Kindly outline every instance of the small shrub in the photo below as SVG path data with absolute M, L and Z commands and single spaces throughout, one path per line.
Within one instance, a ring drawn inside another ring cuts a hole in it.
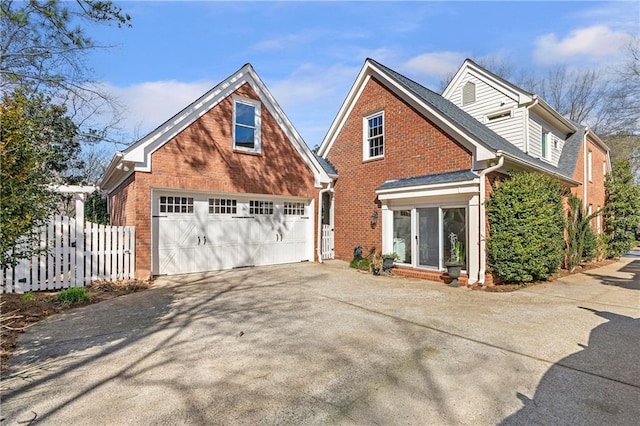
M 597 250 L 598 240 L 596 235 L 593 231 L 591 227 L 589 226 L 586 231 L 585 236 L 582 257 L 582 261 L 587 262 L 591 262 L 596 258 L 597 254 Z
M 370 263 L 369 259 L 364 258 L 363 259 L 359 259 L 359 260 L 355 259 L 350 262 L 350 267 L 360 270 L 369 271 L 371 262 Z
M 33 301 L 35 298 L 34 294 L 30 291 L 26 293 L 25 293 L 20 297 L 21 301 L 27 303 Z
M 78 287 L 74 288 L 69 288 L 62 291 L 58 295 L 58 301 L 63 302 L 61 303 L 76 304 L 83 303 L 90 300 L 91 296 L 84 287 Z

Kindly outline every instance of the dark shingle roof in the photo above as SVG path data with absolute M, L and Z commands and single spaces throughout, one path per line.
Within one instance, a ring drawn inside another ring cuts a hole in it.
M 338 175 L 337 171 L 333 165 L 329 160 L 322 157 L 316 154 L 315 155 L 316 159 L 322 167 L 327 174 L 332 175 Z
M 388 180 L 378 187 L 377 190 L 393 189 L 411 187 L 447 183 L 460 182 L 472 180 L 478 178 L 478 174 L 470 170 L 460 170 L 451 172 L 435 174 L 392 180 Z
M 510 156 L 534 165 L 539 168 L 547 171 L 567 178 L 572 179 L 571 175 L 560 169 L 537 158 L 531 156 L 525 153 L 450 101 L 429 89 L 369 58 L 368 60 L 384 71 L 388 76 L 417 96 L 423 101 L 465 130 L 490 149 L 497 151 L 502 151 Z
M 558 166 L 564 173 L 570 176 L 573 176 L 578 157 L 580 153 L 580 149 L 584 135 L 587 129 L 585 126 L 578 126 L 577 124 L 578 130 L 569 137 L 565 142 L 559 159 Z

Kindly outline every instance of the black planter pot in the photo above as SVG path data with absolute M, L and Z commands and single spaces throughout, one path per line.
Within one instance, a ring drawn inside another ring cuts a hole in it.
M 384 258 L 383 261 L 382 269 L 385 270 L 387 270 L 393 268 L 394 264 L 394 258 Z
M 455 287 L 459 286 L 458 278 L 460 277 L 463 265 L 463 263 L 457 262 L 448 262 L 444 264 L 447 268 L 448 275 L 453 279 L 449 286 Z
M 372 269 L 373 275 L 377 276 L 380 275 L 380 269 L 378 268 L 374 268 Z

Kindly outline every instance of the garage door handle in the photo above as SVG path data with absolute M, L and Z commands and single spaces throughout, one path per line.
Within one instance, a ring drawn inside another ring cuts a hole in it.
M 206 245 L 207 240 L 206 237 L 207 236 L 203 236 L 204 241 L 203 245 Z
M 198 237 L 198 245 L 200 245 L 201 241 L 201 239 L 198 235 L 197 239 Z

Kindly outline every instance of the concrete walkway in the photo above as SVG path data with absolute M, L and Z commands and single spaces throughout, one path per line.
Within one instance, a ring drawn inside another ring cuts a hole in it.
M 395 277 L 375 277 L 349 269 L 344 262 L 288 265 L 166 278 L 158 281 L 153 289 L 57 315 L 35 325 L 19 341 L 21 351 L 11 360 L 13 375 L 2 381 L 2 424 L 15 424 L 35 418 L 45 424 L 592 424 L 636 425 L 640 414 L 640 257 L 630 257 L 609 266 L 512 293 L 488 293 Z

